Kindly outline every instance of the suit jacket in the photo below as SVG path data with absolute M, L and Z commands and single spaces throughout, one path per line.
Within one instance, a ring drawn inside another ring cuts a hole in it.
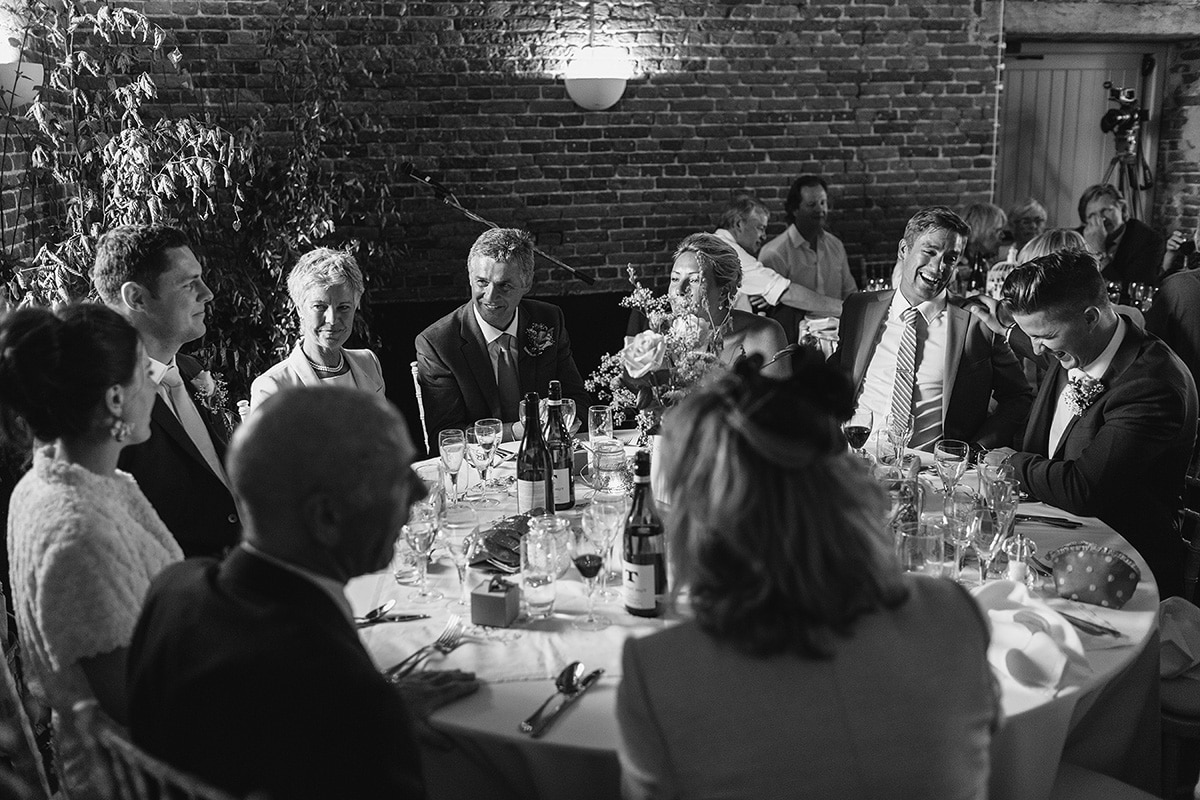
M 256 408 L 267 397 L 287 386 L 319 386 L 322 382 L 310 365 L 298 343 L 287 358 L 273 366 L 252 382 L 250 402 L 252 408 Z M 385 386 L 378 357 L 369 349 L 343 349 L 350 373 L 358 389 L 373 393 L 384 393 Z
M 1055 361 L 1043 379 L 1025 434 L 1023 450 L 1009 458 L 1023 486 L 1036 498 L 1071 513 L 1098 517 L 1132 543 L 1151 565 L 1163 596 L 1178 593 L 1182 580 L 1183 551 L 1176 516 L 1181 504 L 1184 477 L 1196 438 L 1198 406 L 1196 386 L 1183 363 L 1161 341 L 1126 319 L 1126 335 L 1102 380 L 1105 390 L 1084 412 L 1069 423 L 1054 454 L 1047 453 L 1049 431 L 1057 401 L 1058 380 L 1063 368 Z
M 142 490 L 177 541 L 186 557 L 202 555 L 221 556 L 241 539 L 241 522 L 230 491 L 209 466 L 163 398 L 159 395 L 155 400 L 151 416 L 151 436 L 146 442 L 123 448 L 118 466 L 133 475 Z M 196 396 L 191 381 L 201 370 L 201 365 L 192 357 L 180 354 L 175 360 L 189 393 L 195 402 Z M 202 404 L 196 401 L 196 407 L 208 430 L 219 459 L 224 460 L 226 441 Z
M 1102 273 L 1106 280 L 1119 281 L 1123 283 L 1141 282 L 1157 286 L 1165 244 L 1164 238 L 1156 231 L 1147 225 L 1136 219 L 1130 218 L 1125 222 L 1125 230 L 1113 257 Z
M 1174 274 L 1164 279 L 1149 311 L 1145 313 L 1146 330 L 1162 339 L 1182 360 L 1188 368 L 1196 382 L 1200 385 L 1200 270 L 1193 270 Z
M 1033 392 L 1015 355 L 1001 336 L 995 335 L 974 316 L 961 307 L 961 299 L 952 297 L 947 304 L 947 343 L 943 382 L 942 424 L 944 437 L 978 443 L 987 448 L 1012 445 L 1025 422 L 1033 399 Z M 854 382 L 856 394 L 861 393 L 868 366 L 883 332 L 887 312 L 896 290 L 855 293 L 846 300 L 839 330 L 839 348 L 829 360 L 844 370 Z M 996 408 L 989 415 L 989 404 L 994 397 Z
M 398 693 L 381 677 L 352 624 L 331 597 L 313 583 L 239 547 L 222 564 L 208 559 L 189 560 L 163 571 L 151 586 L 129 652 L 130 727 L 134 742 L 151 753 L 240 797 L 262 789 L 274 800 L 335 799 L 357 800 L 422 798 L 424 794 L 419 755 L 408 713 Z
M 478 419 L 493 417 L 509 424 L 517 420 L 517 408 L 501 409 L 494 372 L 483 334 L 472 308 L 471 301 L 431 325 L 418 335 L 415 342 L 420 384 L 427 416 L 427 428 L 433 448 L 439 431 L 450 428 L 463 428 Z M 575 399 L 578 415 L 583 415 L 591 401 L 572 355 L 570 340 L 561 309 L 554 305 L 525 298 L 519 305 L 519 327 L 517 336 L 519 385 L 520 393 L 537 392 L 544 398 L 550 380 L 560 380 L 564 398 Z M 535 324 L 548 327 L 553 335 L 553 342 L 541 352 L 533 351 L 528 329 Z

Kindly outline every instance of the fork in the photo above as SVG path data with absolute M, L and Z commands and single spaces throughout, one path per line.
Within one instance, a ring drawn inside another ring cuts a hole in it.
M 386 671 L 385 676 L 390 682 L 395 682 L 409 675 L 435 651 L 446 654 L 454 650 L 461 644 L 464 634 L 464 628 L 461 617 L 453 613 L 449 618 L 445 627 L 434 642 L 420 648 Z

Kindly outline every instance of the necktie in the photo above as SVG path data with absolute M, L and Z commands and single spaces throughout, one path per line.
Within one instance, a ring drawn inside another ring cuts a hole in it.
M 511 351 L 514 338 L 511 334 L 504 333 L 492 344 L 496 349 L 496 379 L 501 409 L 501 418 L 505 421 L 515 421 L 520 397 L 518 375 L 516 365 Z
M 161 384 L 165 386 L 176 416 L 184 429 L 203 457 L 206 462 L 222 483 L 228 486 L 228 480 L 212 443 L 209 433 L 185 388 L 182 377 L 175 365 L 170 365 L 162 377 Z
M 919 313 L 915 307 L 910 307 L 902 312 L 901 318 L 905 325 L 901 338 L 897 354 L 897 362 L 891 408 L 892 416 L 897 425 L 907 427 L 912 415 L 912 403 L 915 375 L 915 361 L 917 337 L 916 320 Z

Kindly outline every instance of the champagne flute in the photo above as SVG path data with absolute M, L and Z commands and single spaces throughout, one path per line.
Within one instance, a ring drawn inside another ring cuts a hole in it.
M 858 408 L 854 412 L 850 419 L 842 425 L 842 429 L 848 443 L 856 455 L 861 458 L 866 457 L 863 449 L 872 432 L 874 425 L 874 418 L 873 413 L 870 409 Z
M 610 600 L 620 598 L 620 592 L 615 588 L 610 588 L 608 584 L 616 580 L 619 586 L 622 574 L 610 567 L 618 563 L 618 559 L 614 557 L 613 552 L 618 540 L 618 534 L 622 532 L 627 512 L 627 498 L 623 495 L 613 495 L 595 494 L 587 510 L 603 531 L 603 549 L 607 555 L 606 562 L 609 566 L 602 582 L 601 597 Z
M 965 441 L 944 439 L 936 444 L 934 451 L 935 465 L 943 484 L 945 493 L 948 494 L 966 472 L 968 465 L 969 446 Z
M 955 549 L 955 565 L 953 579 L 962 583 L 962 566 L 968 549 L 974 542 L 983 518 L 984 508 L 979 495 L 966 486 L 955 486 L 946 494 L 943 504 L 943 515 L 946 522 L 951 541 Z
M 438 517 L 438 525 L 451 553 L 452 559 L 458 575 L 460 586 L 460 598 L 449 605 L 459 608 L 470 608 L 469 588 L 467 582 L 467 571 L 471 557 L 474 553 L 478 534 L 479 520 L 477 512 L 469 506 L 460 504 L 446 507 Z
M 487 468 L 489 472 L 495 464 L 495 458 L 499 450 L 503 435 L 503 424 L 501 420 L 496 418 L 483 418 L 475 421 L 474 425 L 481 442 L 490 441 L 491 458 L 488 463 Z M 482 472 L 480 477 L 484 480 L 485 490 L 495 492 L 499 491 L 501 487 L 494 475 L 490 478 Z
M 611 622 L 608 618 L 595 615 L 595 597 L 598 579 L 604 568 L 604 543 L 606 535 L 606 522 L 602 514 L 589 507 L 583 514 L 583 526 L 572 526 L 569 530 L 568 544 L 570 553 L 574 563 L 585 583 L 588 609 L 586 618 L 574 621 L 573 626 L 579 630 L 592 631 L 600 630 L 608 626 Z
M 911 438 L 913 434 L 913 416 L 909 415 L 898 417 L 889 413 L 885 418 L 884 432 L 886 440 L 891 449 L 891 461 L 898 464 L 901 460 Z
M 480 482 L 464 495 L 478 507 L 493 507 L 499 504 L 499 500 L 487 496 L 486 489 L 487 473 L 493 459 L 499 438 L 493 429 L 487 426 L 471 425 L 464 432 L 466 458 L 479 474 Z
M 449 429 L 439 432 L 439 451 L 442 464 L 446 471 L 451 477 L 451 503 L 458 502 L 458 476 L 463 462 L 465 450 L 465 436 L 463 431 L 458 429 Z
M 427 578 L 429 556 L 437 535 L 437 517 L 434 513 L 433 507 L 425 503 L 414 504 L 408 522 L 402 528 L 405 539 L 416 555 L 418 571 L 418 591 L 409 595 L 412 602 L 420 604 L 428 604 L 444 598 L 443 593 L 429 590 Z

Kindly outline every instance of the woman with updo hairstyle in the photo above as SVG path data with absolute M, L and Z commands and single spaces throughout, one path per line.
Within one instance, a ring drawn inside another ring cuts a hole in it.
M 986 657 L 989 630 L 974 600 L 952 580 L 902 574 L 883 521 L 890 504 L 863 464 L 849 453 L 839 427 L 854 409 L 850 381 L 807 347 L 792 360 L 793 378 L 782 382 L 760 375 L 757 357 L 688 395 L 664 420 L 660 468 L 673 504 L 666 523 L 673 592 L 688 591 L 692 618 L 648 637 L 626 640 L 617 702 L 624 798 L 831 798 L 865 797 L 986 798 L 990 739 L 999 717 L 997 692 Z
M 297 314 L 301 338 L 289 356 L 255 379 L 251 388 L 250 407 L 255 409 L 264 399 L 285 386 L 300 385 L 342 385 L 382 394 L 385 386 L 378 357 L 370 349 L 347 349 L 343 347 L 353 331 L 355 316 L 365 288 L 362 272 L 353 256 L 346 252 L 329 248 L 318 248 L 303 255 L 289 274 L 287 282 L 289 295 Z
M 15 613 L 30 692 L 53 710 L 57 751 L 71 798 L 92 796 L 100 785 L 89 779 L 86 758 L 72 726 L 62 722 L 77 701 L 94 698 L 111 717 L 123 723 L 127 713 L 125 664 L 128 647 L 151 579 L 166 566 L 183 558 L 178 545 L 131 476 L 116 469 L 122 448 L 148 440 L 150 417 L 156 394 L 145 351 L 134 328 L 117 313 L 101 305 L 82 304 L 55 312 L 34 308 L 19 309 L 0 319 L 0 424 L 8 439 L 36 440 L 32 466 L 15 487 L 8 512 L 7 545 Z

